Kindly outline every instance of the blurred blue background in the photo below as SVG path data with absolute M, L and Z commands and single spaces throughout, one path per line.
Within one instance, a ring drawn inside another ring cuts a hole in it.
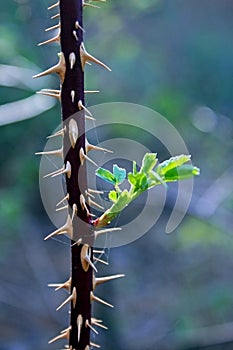
M 165 224 L 173 203 L 172 193 L 168 198 L 164 212 L 159 222 L 142 238 L 130 245 L 108 251 L 105 257 L 111 265 L 103 268 L 102 274 L 125 273 L 127 277 L 99 288 L 98 294 L 115 304 L 114 310 L 95 305 L 95 314 L 108 325 L 110 331 L 101 331 L 94 341 L 101 343 L 103 349 L 120 350 L 179 350 L 198 349 L 229 350 L 233 348 L 233 296 L 232 183 L 233 87 L 233 2 L 229 0 L 122 0 L 114 1 L 108 0 L 100 9 L 85 9 L 85 40 L 87 49 L 112 67 L 111 74 L 98 67 L 87 67 L 86 88 L 99 89 L 102 94 L 87 96 L 87 105 L 117 101 L 137 103 L 154 109 L 167 118 L 177 129 L 185 141 L 192 155 L 193 162 L 201 168 L 201 176 L 195 179 L 193 199 L 185 219 L 172 235 L 165 235 Z M 0 1 L 0 123 L 1 170 L 0 207 L 0 340 L 0 350 L 27 350 L 58 349 L 61 344 L 47 345 L 47 341 L 68 325 L 67 309 L 56 313 L 55 309 L 64 298 L 64 294 L 55 292 L 46 287 L 47 283 L 65 280 L 69 274 L 69 246 L 67 240 L 52 240 L 45 243 L 42 238 L 54 228 L 42 206 L 38 185 L 39 159 L 34 156 L 35 152 L 43 149 L 47 137 L 60 122 L 60 107 L 50 98 L 34 96 L 35 91 L 41 88 L 59 88 L 58 78 L 54 77 L 39 81 L 32 80 L 30 76 L 57 62 L 58 46 L 52 45 L 41 48 L 35 45 L 49 37 L 43 30 L 52 24 L 47 8 L 52 2 L 35 0 Z M 151 150 L 156 151 L 156 145 L 151 145 Z

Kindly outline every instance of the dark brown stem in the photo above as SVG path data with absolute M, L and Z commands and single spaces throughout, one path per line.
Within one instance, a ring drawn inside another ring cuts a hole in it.
M 61 95 L 62 117 L 66 130 L 64 137 L 64 146 L 65 164 L 70 163 L 71 167 L 71 176 L 66 178 L 67 193 L 69 194 L 70 217 L 74 206 L 77 206 L 77 215 L 73 220 L 73 239 L 71 242 L 71 294 L 76 288 L 77 298 L 77 303 L 71 302 L 70 326 L 71 326 L 69 341 L 70 349 L 85 350 L 90 343 L 90 328 L 85 326 L 86 319 L 91 324 L 91 307 L 90 294 L 92 289 L 93 271 L 91 265 L 86 272 L 81 264 L 81 252 L 85 243 L 91 243 L 82 241 L 80 245 L 73 243 L 81 238 L 91 236 L 88 212 L 80 202 L 80 196 L 85 194 L 87 187 L 87 178 L 85 162 L 81 165 L 80 158 L 80 151 L 81 147 L 85 151 L 85 114 L 83 109 L 78 106 L 80 100 L 84 106 L 84 76 L 80 56 L 80 46 L 83 40 L 83 7 L 82 0 L 60 0 L 60 12 L 61 32 L 60 36 L 61 44 L 61 50 L 64 54 L 66 65 L 66 69 L 65 78 L 61 90 Z M 72 117 L 76 121 L 79 136 L 74 146 L 72 148 L 69 136 L 69 122 Z M 76 58 L 73 67 L 71 67 L 70 60 L 71 55 Z M 78 324 L 82 323 L 80 327 L 80 335 Z

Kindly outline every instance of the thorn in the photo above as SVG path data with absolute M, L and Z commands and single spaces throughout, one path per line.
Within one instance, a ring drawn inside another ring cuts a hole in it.
M 48 7 L 48 10 L 50 10 L 60 5 L 58 4 L 61 2 L 57 1 L 58 2 Z
M 99 166 L 90 158 L 85 154 L 83 149 L 81 146 L 79 153 L 80 161 L 82 166 L 84 164 L 84 160 L 86 160 L 93 164 L 97 167 Z
M 33 78 L 36 78 L 44 76 L 55 73 L 57 73 L 60 77 L 62 84 L 64 81 L 66 69 L 65 58 L 63 53 L 62 52 L 58 54 L 59 58 L 59 60 L 58 64 L 38 74 L 33 76 Z
M 97 272 L 98 272 L 95 266 L 91 260 L 91 249 L 89 245 L 85 244 L 84 244 L 81 251 L 81 263 L 84 271 L 87 272 L 90 266 Z
M 61 91 L 56 89 L 42 89 L 42 91 L 48 92 L 52 92 L 60 95 L 61 93 Z
M 38 43 L 37 46 L 40 46 L 48 44 L 55 42 L 60 42 L 60 34 L 59 32 L 56 36 L 49 39 L 45 41 Z
M 65 167 L 65 165 L 60 169 L 58 169 L 55 171 L 45 175 L 44 178 L 46 178 L 50 176 L 52 177 L 52 178 L 63 174 L 67 174 L 67 177 L 70 178 L 71 176 L 71 165 L 69 161 L 68 160 Z
M 51 27 L 45 29 L 45 33 L 46 32 L 60 28 L 60 23 L 57 24 Z
M 60 332 L 62 334 L 66 332 L 67 330 L 71 330 L 72 327 L 70 325 L 69 327 L 65 329 Z
M 109 263 L 101 259 L 94 256 L 93 255 L 93 260 L 94 260 L 103 264 L 108 265 L 109 265 Z
M 113 228 L 103 229 L 98 231 L 94 231 L 95 237 L 96 239 L 99 235 L 104 234 L 109 232 L 118 231 L 122 230 L 122 228 L 118 228 L 117 227 Z
M 94 275 L 93 282 L 93 289 L 94 289 L 99 285 L 116 279 L 121 278 L 126 276 L 123 274 L 118 274 L 116 275 L 108 276 L 104 277 L 100 277 L 96 278 Z
M 81 330 L 83 323 L 83 318 L 81 314 L 79 314 L 77 318 L 78 335 L 78 343 L 80 340 Z
M 59 157 L 61 157 L 62 159 L 63 155 L 63 146 L 62 148 L 57 150 L 51 151 L 36 152 L 35 155 L 53 155 Z
M 60 17 L 60 13 L 57 14 L 52 16 L 51 15 L 51 19 L 55 19 Z
M 58 170 L 60 171 L 56 171 L 55 174 L 52 174 L 51 177 L 54 177 L 65 174 L 67 175 L 68 179 L 70 179 L 71 175 L 71 165 L 69 161 L 67 161 L 66 164 L 66 166 L 64 166 L 60 169 Z M 45 177 L 49 176 L 50 175 L 46 175 Z
M 56 230 L 44 238 L 44 240 L 46 240 L 53 237 L 57 235 L 66 234 L 72 239 L 73 235 L 73 228 L 72 221 L 70 215 L 68 215 L 66 223 L 60 228 Z
M 97 120 L 95 118 L 88 115 L 85 115 L 85 119 L 95 121 Z
M 85 195 L 90 197 L 94 199 L 95 199 L 95 196 L 90 193 L 86 190 L 85 191 Z
M 66 174 L 69 179 L 71 176 L 71 165 L 69 161 L 68 160 L 64 169 L 57 173 L 52 175 L 52 178 L 63 174 Z
M 66 205 L 62 207 L 56 209 L 56 213 L 57 212 L 68 209 L 69 207 L 69 205 Z
M 61 169 L 58 169 L 50 173 L 43 176 L 43 178 L 50 177 L 48 176 L 53 176 L 55 174 L 56 176 L 57 172 L 59 174 L 64 171 L 65 167 L 64 165 Z
M 79 240 L 77 241 L 70 246 L 72 247 L 76 245 L 79 245 L 77 246 L 81 245 L 82 241 L 82 238 L 79 238 L 81 239 L 77 239 Z
M 108 153 L 112 153 L 114 152 L 105 148 L 100 147 L 90 144 L 86 138 L 86 153 L 87 153 L 92 150 L 101 151 Z
M 81 193 L 80 198 L 80 203 L 83 210 L 86 210 L 87 216 L 96 217 L 96 215 L 92 214 L 91 214 L 86 205 L 85 199 L 83 195 Z
M 78 134 L 79 135 L 77 122 L 72 118 L 69 122 L 69 137 L 72 148 L 75 148 L 76 143 L 78 138 Z
M 79 40 L 77 34 L 75 30 L 73 31 L 73 35 L 75 38 L 77 42 Z
M 105 251 L 103 250 L 93 250 L 93 253 L 96 254 L 105 254 Z
M 75 91 L 73 90 L 71 90 L 71 97 L 72 103 L 74 103 L 75 95 Z
M 98 320 L 94 318 L 91 318 L 91 323 L 103 329 L 108 330 L 108 327 L 102 324 L 101 325 L 102 321 L 103 320 Z
M 101 348 L 101 346 L 95 343 L 91 342 L 90 341 L 90 346 L 98 348 Z
M 101 91 L 97 90 L 85 90 L 84 93 L 98 93 Z
M 71 52 L 69 56 L 70 68 L 72 70 L 74 66 L 76 61 L 76 57 L 74 52 Z
M 90 298 L 91 302 L 94 301 L 100 302 L 101 303 L 112 308 L 114 307 L 113 305 L 96 296 L 94 295 L 92 291 L 90 293 Z
M 48 284 L 49 287 L 55 288 L 55 291 L 57 291 L 61 289 L 65 289 L 69 291 L 70 293 L 71 285 L 71 276 L 67 281 L 61 284 Z
M 102 210 L 104 210 L 104 207 L 94 201 L 90 198 L 88 198 L 88 203 L 91 207 L 92 205 L 97 207 L 98 208 Z
M 102 191 L 97 190 L 89 188 L 88 187 L 88 191 L 91 193 L 100 194 L 104 194 L 104 192 Z
M 101 323 L 102 323 L 104 322 L 100 319 L 93 318 L 96 322 Z
M 67 304 L 72 301 L 73 308 L 75 308 L 76 302 L 77 300 L 77 296 L 76 287 L 74 287 L 71 295 L 55 310 L 57 311 L 61 309 L 61 308 Z
M 62 331 L 59 335 L 52 339 L 48 342 L 50 344 L 58 340 L 63 339 L 69 339 L 69 338 L 71 327 L 68 328 Z
M 77 205 L 74 203 L 72 207 L 73 212 L 72 213 L 72 222 L 73 220 L 75 215 L 77 215 L 78 209 Z
M 101 7 L 91 4 L 92 3 L 87 3 L 83 1 L 83 7 L 87 7 L 98 8 L 98 9 Z
M 69 195 L 67 192 L 67 194 L 61 201 L 56 204 L 56 208 L 57 207 L 64 202 L 69 200 Z
M 75 23 L 75 28 L 77 29 L 81 29 L 84 33 L 85 31 L 80 25 L 78 21 L 78 19 Z
M 89 215 L 89 211 L 86 205 L 86 203 L 85 198 L 83 194 L 81 194 L 80 197 L 80 203 L 82 210 L 86 210 L 86 211 Z
M 81 100 L 79 100 L 78 103 L 78 107 L 80 111 L 83 109 L 87 112 L 89 116 L 93 117 L 91 113 L 83 104 Z
M 63 138 L 65 131 L 66 133 L 66 125 L 65 127 L 53 134 L 47 137 L 47 139 L 59 136 L 62 136 Z
M 59 94 L 54 92 L 50 92 L 47 88 L 47 92 L 46 90 L 41 90 L 36 92 L 36 93 L 41 95 L 48 96 L 56 98 L 60 100 L 60 92 Z
M 99 333 L 90 323 L 88 319 L 86 319 L 85 324 L 86 329 L 88 326 L 94 333 L 98 335 Z
M 88 53 L 85 48 L 83 43 L 81 43 L 80 48 L 80 56 L 82 68 L 83 72 L 84 70 L 85 64 L 89 61 L 96 63 L 110 71 L 112 70 L 106 65 L 104 63 L 97 59 L 93 56 Z

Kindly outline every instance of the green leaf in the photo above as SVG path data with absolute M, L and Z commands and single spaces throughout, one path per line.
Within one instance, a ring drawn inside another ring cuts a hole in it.
M 106 181 L 114 185 L 116 184 L 116 179 L 114 175 L 108 170 L 103 168 L 98 168 L 96 172 L 96 175 Z
M 113 174 L 115 178 L 115 183 L 119 185 L 120 184 L 125 180 L 126 176 L 126 170 L 123 168 L 118 167 L 117 163 L 116 165 L 115 163 L 113 166 Z
M 152 186 L 155 185 L 153 186 L 160 184 L 164 185 L 166 188 L 167 186 L 164 180 L 157 172 L 153 171 L 152 170 L 149 176 L 150 181 L 152 182 Z
M 180 180 L 187 179 L 193 176 L 196 176 L 200 174 L 200 169 L 190 164 L 187 164 L 170 170 L 166 172 L 165 176 L 165 181 L 175 181 Z
M 139 182 L 139 188 L 142 190 L 144 190 L 148 188 L 148 182 L 147 178 L 145 174 L 140 174 L 142 175 Z
M 111 207 L 103 213 L 98 222 L 98 226 L 101 227 L 108 225 L 128 204 L 137 198 L 143 192 L 157 185 L 162 184 L 166 186 L 166 182 L 169 182 L 186 179 L 200 174 L 200 169 L 190 164 L 186 164 L 190 159 L 190 155 L 184 155 L 173 157 L 162 163 L 153 171 L 157 161 L 156 154 L 152 153 L 147 153 L 143 159 L 142 166 L 139 173 L 137 170 L 137 165 L 135 161 L 133 161 L 133 172 L 128 173 L 128 180 L 131 185 L 130 191 L 124 190 L 122 193 L 117 184 L 125 179 L 126 173 L 125 169 L 120 168 L 116 165 L 114 165 L 113 170 L 114 174 L 113 174 L 107 170 L 100 168 L 97 171 L 97 175 L 109 182 L 115 185 L 115 190 L 109 192 L 109 198 L 113 203 Z
M 128 191 L 126 190 L 124 190 L 119 196 L 117 200 L 108 211 L 109 214 L 114 214 L 119 213 L 129 204 L 130 200 L 130 196 Z
M 140 190 L 144 190 L 148 188 L 148 181 L 146 175 L 142 173 L 138 173 L 134 175 L 135 174 L 129 173 L 128 174 L 128 179 L 131 184 L 135 187 L 134 191 L 138 191 L 140 188 Z
M 128 173 L 128 181 L 129 181 L 131 185 L 136 186 L 137 182 L 136 175 L 135 175 L 132 173 Z
M 146 175 L 150 173 L 150 171 L 152 171 L 155 166 L 157 162 L 157 154 L 155 153 L 146 153 L 142 161 L 142 166 L 140 170 L 140 172 L 142 172 L 146 174 Z
M 137 165 L 136 161 L 133 161 L 133 175 L 136 175 L 137 173 Z
M 109 199 L 113 202 L 116 202 L 118 197 L 118 195 L 116 191 L 112 190 L 113 191 L 110 191 L 108 195 Z
M 189 155 L 179 155 L 181 156 L 172 157 L 169 159 L 159 164 L 156 170 L 157 173 L 162 176 L 163 175 L 164 175 L 170 170 L 178 167 L 189 161 L 190 161 L 191 156 Z
M 112 204 L 112 206 L 104 212 L 104 213 L 99 219 L 99 224 L 101 227 L 109 224 L 125 207 L 127 207 L 131 200 L 131 197 L 128 191 L 126 190 L 124 190 L 124 191 L 120 193 L 116 202 Z

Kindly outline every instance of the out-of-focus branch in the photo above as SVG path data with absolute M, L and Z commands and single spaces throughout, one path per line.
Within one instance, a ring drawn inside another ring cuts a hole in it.
M 53 99 L 47 99 L 42 96 L 34 95 L 27 98 L 14 102 L 7 103 L 0 106 L 0 125 L 4 125 L 24 120 L 29 119 L 38 115 L 50 109 L 55 105 L 56 101 Z M 42 80 L 35 80 L 31 77 L 38 72 L 33 69 L 22 68 L 16 66 L 6 65 L 0 64 L 0 86 L 11 87 L 28 90 L 34 92 L 40 89 L 45 82 Z
M 38 115 L 50 109 L 55 105 L 55 101 L 52 99 L 46 99 L 42 96 L 36 95 L 31 96 L 25 99 L 14 102 L 8 103 L 0 106 L 0 125 L 4 125 L 24 120 L 29 119 Z

